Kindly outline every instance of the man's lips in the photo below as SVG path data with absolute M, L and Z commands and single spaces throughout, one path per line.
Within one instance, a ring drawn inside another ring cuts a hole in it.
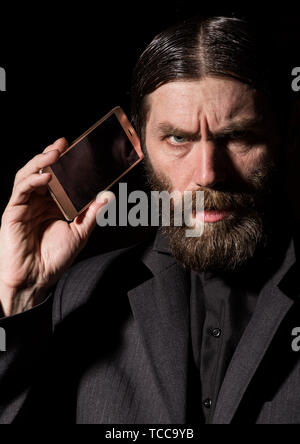
M 233 213 L 233 210 L 204 210 L 204 214 L 203 216 L 203 211 L 197 212 L 194 217 L 197 219 L 201 219 L 202 221 L 204 218 L 204 222 L 216 222 L 221 220 L 229 216 Z

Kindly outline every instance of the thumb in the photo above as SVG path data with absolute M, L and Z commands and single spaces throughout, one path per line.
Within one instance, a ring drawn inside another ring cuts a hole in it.
M 115 195 L 110 191 L 104 191 L 99 193 L 96 198 L 86 210 L 74 219 L 73 223 L 80 235 L 81 239 L 84 240 L 89 236 L 96 225 L 97 221 L 97 215 L 100 210 L 103 212 L 110 202 L 115 199 Z

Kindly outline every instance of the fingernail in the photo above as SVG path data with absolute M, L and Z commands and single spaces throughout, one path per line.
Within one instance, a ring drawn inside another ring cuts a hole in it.
M 109 191 L 103 191 L 97 194 L 96 200 L 98 203 L 105 204 L 115 199 L 115 195 L 113 192 Z
M 53 152 L 53 151 L 58 152 L 60 152 L 56 149 L 52 149 L 54 150 L 50 150 L 42 154 L 46 155 Z

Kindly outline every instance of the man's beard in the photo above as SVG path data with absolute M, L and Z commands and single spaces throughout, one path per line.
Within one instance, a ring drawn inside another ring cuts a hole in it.
M 181 226 L 174 226 L 174 215 L 177 206 L 171 199 L 171 225 L 162 228 L 168 239 L 170 251 L 179 262 L 196 271 L 235 271 L 243 268 L 258 251 L 264 251 L 268 245 L 270 234 L 269 227 L 273 205 L 272 201 L 279 174 L 274 160 L 268 157 L 260 168 L 255 171 L 243 187 L 243 191 L 236 191 L 237 187 L 225 185 L 217 189 L 200 187 L 196 191 L 204 191 L 204 210 L 233 210 L 232 214 L 217 222 L 209 223 L 205 222 L 202 235 L 198 237 L 186 237 L 187 227 L 184 222 Z M 156 173 L 146 152 L 144 162 L 148 184 L 152 190 L 172 192 L 170 182 L 165 175 Z M 196 195 L 193 191 L 193 209 L 195 209 Z M 182 201 L 181 208 L 185 208 Z

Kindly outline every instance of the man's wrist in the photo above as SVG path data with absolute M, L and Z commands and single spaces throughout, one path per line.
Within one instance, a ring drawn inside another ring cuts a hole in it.
M 35 306 L 39 304 L 45 299 L 47 292 L 46 288 L 40 288 L 36 286 L 30 287 L 19 287 L 21 288 L 10 287 L 0 281 L 0 297 L 2 316 L 5 317 L 12 316 L 23 312 L 29 310 Z

